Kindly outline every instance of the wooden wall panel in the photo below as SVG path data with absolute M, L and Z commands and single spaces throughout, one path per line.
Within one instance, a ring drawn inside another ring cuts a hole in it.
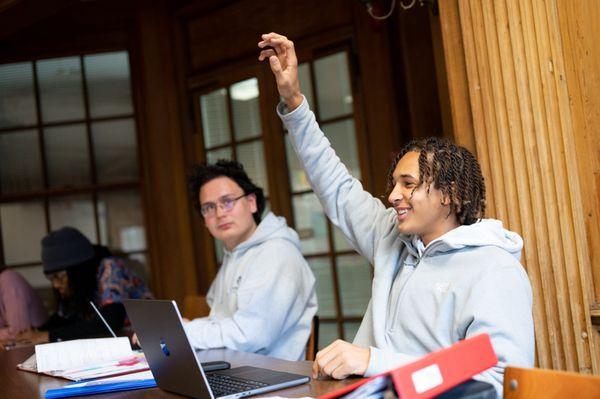
M 599 372 L 594 332 L 590 317 L 590 306 L 593 302 L 592 260 L 590 256 L 588 236 L 596 227 L 584 213 L 597 198 L 597 190 L 580 181 L 589 171 L 592 156 L 580 158 L 585 143 L 597 143 L 597 139 L 572 140 L 576 137 L 590 137 L 589 116 L 586 124 L 582 122 L 587 97 L 580 93 L 584 76 L 574 53 L 586 53 L 581 47 L 575 47 L 573 38 L 564 42 L 569 29 L 574 33 L 573 20 L 581 20 L 581 9 L 574 10 L 573 3 L 580 5 L 586 1 L 563 2 L 561 6 L 557 0 L 523 2 L 516 0 L 455 0 L 441 3 L 440 13 L 453 122 L 465 126 L 464 117 L 457 118 L 457 110 L 465 110 L 464 88 L 450 82 L 466 72 L 475 147 L 483 168 L 488 188 L 488 216 L 498 217 L 512 230 L 519 232 L 524 238 L 523 262 L 528 272 L 534 291 L 534 316 L 536 327 L 537 361 L 540 367 L 586 372 Z M 456 139 L 469 145 L 469 138 L 463 129 Z M 574 109 L 572 97 L 579 95 L 580 109 Z M 457 36 L 462 37 L 462 49 L 456 47 Z M 597 82 L 594 91 L 600 90 Z
M 181 133 L 182 122 L 180 118 L 174 61 L 171 44 L 171 26 L 168 16 L 168 1 L 160 0 L 140 9 L 137 22 L 139 43 L 133 55 L 139 68 L 136 72 L 139 80 L 140 91 L 138 100 L 141 105 L 140 142 L 144 167 L 144 196 L 148 210 L 148 235 L 154 288 L 156 297 L 174 299 L 182 306 L 186 294 L 198 294 L 198 272 L 196 268 L 193 249 L 190 205 L 187 194 L 185 165 Z
M 558 16 L 564 56 L 564 66 L 571 110 L 574 135 L 568 144 L 575 145 L 577 157 L 576 162 L 577 168 L 570 162 L 569 173 L 579 172 L 582 199 L 580 211 L 584 217 L 585 227 L 577 226 L 581 229 L 585 228 L 591 269 L 582 271 L 591 273 L 590 280 L 593 284 L 582 287 L 589 290 L 588 296 L 594 299 L 591 308 L 592 320 L 596 320 L 596 329 L 600 328 L 600 183 L 600 134 L 598 130 L 600 123 L 600 48 L 597 43 L 600 32 L 600 4 L 595 1 L 570 1 L 558 0 L 557 4 Z M 600 334 L 596 331 L 592 338 L 595 342 L 596 348 L 600 348 Z M 593 361 L 599 362 L 598 356 L 594 356 Z
M 352 23 L 352 7 L 345 0 L 336 0 L 322 1 L 317 4 L 313 1 L 282 0 L 276 3 L 252 0 L 242 0 L 229 4 L 225 3 L 221 8 L 207 12 L 190 20 L 186 27 L 188 37 L 190 69 L 197 72 L 213 67 L 239 60 L 241 54 L 256 58 L 256 45 L 262 33 L 269 32 L 285 32 L 286 36 L 295 40 L 308 34 L 330 31 Z

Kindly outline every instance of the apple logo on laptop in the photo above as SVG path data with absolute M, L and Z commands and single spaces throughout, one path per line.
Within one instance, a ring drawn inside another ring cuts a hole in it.
M 165 355 L 166 356 L 170 356 L 170 352 L 164 339 L 161 336 L 160 341 L 160 345 L 161 349 Z

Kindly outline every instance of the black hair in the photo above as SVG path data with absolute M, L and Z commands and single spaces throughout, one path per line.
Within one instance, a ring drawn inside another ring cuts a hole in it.
M 89 302 L 94 301 L 98 290 L 98 270 L 102 260 L 112 255 L 105 246 L 94 245 L 95 255 L 93 258 L 79 264 L 70 267 L 65 270 L 68 277 L 68 285 L 70 296 L 62 298 L 56 291 L 55 296 L 57 299 L 57 309 L 66 317 L 71 317 L 75 316 L 87 319 L 94 317 L 94 312 Z
M 484 216 L 486 203 L 485 198 L 486 192 L 484 180 L 479 163 L 473 154 L 465 148 L 457 145 L 444 138 L 430 137 L 424 139 L 414 140 L 407 144 L 395 158 L 388 173 L 388 190 L 392 189 L 394 184 L 393 173 L 400 159 L 409 151 L 419 152 L 419 180 L 417 187 L 426 184 L 428 191 L 432 183 L 450 200 L 450 211 L 456 214 L 459 225 L 469 225 L 481 220 Z
M 253 213 L 253 218 L 257 225 L 259 224 L 266 205 L 263 189 L 255 185 L 248 176 L 243 167 L 239 162 L 222 159 L 213 164 L 206 163 L 198 165 L 193 165 L 188 176 L 188 187 L 190 198 L 196 210 L 200 213 L 200 206 L 199 193 L 202 186 L 212 180 L 219 177 L 227 177 L 231 179 L 239 185 L 246 195 L 251 194 L 256 195 L 257 211 Z

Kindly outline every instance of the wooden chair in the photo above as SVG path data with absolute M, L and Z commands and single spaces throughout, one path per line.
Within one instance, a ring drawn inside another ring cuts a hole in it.
M 600 377 L 569 372 L 558 371 L 543 369 L 528 369 L 513 367 L 507 367 L 505 370 L 503 391 L 505 399 L 552 399 L 556 398 L 585 399 L 600 398 Z
M 312 319 L 311 326 L 311 331 L 306 347 L 306 360 L 314 361 L 316 354 L 318 350 L 318 345 L 319 323 L 319 318 L 316 314 Z
M 183 317 L 191 320 L 196 318 L 208 316 L 210 312 L 210 308 L 206 300 L 206 297 L 202 295 L 191 294 L 185 296 L 183 306 Z

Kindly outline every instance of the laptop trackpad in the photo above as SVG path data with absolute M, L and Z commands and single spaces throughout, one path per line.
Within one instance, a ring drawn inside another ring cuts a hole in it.
M 295 380 L 308 378 L 307 377 L 300 375 L 264 369 L 250 366 L 244 366 L 242 367 L 238 367 L 228 370 L 219 371 L 214 373 L 227 375 L 249 380 L 265 383 L 269 385 L 273 385 Z

